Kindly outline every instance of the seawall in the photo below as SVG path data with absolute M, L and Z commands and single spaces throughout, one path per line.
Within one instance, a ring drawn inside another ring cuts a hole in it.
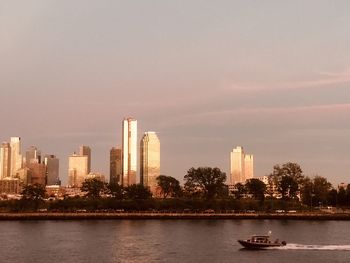
M 123 219 L 134 220 L 150 220 L 154 219 L 159 220 L 231 220 L 241 220 L 245 219 L 256 220 L 264 220 L 268 219 L 275 220 L 350 220 L 350 213 L 339 213 L 335 214 L 327 213 L 296 213 L 290 214 L 286 213 L 282 214 L 260 213 L 216 213 L 207 214 L 205 213 L 162 213 L 140 212 L 134 212 L 130 213 L 126 212 L 119 213 L 97 212 L 63 213 L 43 212 L 36 212 L 32 213 L 0 213 L 0 220 L 119 220 Z

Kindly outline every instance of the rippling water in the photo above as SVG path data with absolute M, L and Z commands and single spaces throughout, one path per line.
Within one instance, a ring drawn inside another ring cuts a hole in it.
M 46 262 L 82 263 L 127 262 L 257 262 L 281 263 L 296 262 L 350 262 L 350 222 L 342 221 L 300 221 L 254 220 L 163 220 L 121 220 L 109 221 L 98 220 L 94 221 L 12 221 L 0 222 L 0 262 L 33 262 L 37 263 Z M 287 247 L 270 249 L 261 251 L 252 251 L 241 249 L 236 240 L 240 238 L 246 238 L 253 234 L 266 234 L 270 229 L 274 238 L 288 241 Z

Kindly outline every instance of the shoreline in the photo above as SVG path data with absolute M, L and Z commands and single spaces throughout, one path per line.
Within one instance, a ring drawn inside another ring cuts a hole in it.
M 121 213 L 95 212 L 67 212 L 63 213 L 55 212 L 32 212 L 24 213 L 0 213 L 0 221 L 21 220 L 247 220 L 245 219 L 254 220 L 333 220 L 350 221 L 350 213 L 324 214 L 326 213 L 306 213 L 284 214 L 258 213 L 254 214 L 252 213 L 238 214 L 215 213 L 211 214 L 201 213 L 161 213 L 139 212 L 133 212 L 129 213 L 125 212 Z

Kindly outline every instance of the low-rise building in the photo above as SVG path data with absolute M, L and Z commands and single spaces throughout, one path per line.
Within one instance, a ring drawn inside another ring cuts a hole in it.
M 16 178 L 7 177 L 0 180 L 0 193 L 3 194 L 20 194 L 21 190 L 20 185 L 20 180 L 17 178 Z

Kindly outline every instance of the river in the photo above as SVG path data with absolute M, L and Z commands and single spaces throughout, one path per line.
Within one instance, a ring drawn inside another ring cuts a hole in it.
M 283 263 L 296 262 L 300 263 L 317 262 L 350 262 L 350 221 L 314 221 L 272 220 L 87 220 L 84 221 L 0 221 L 0 262 L 13 263 L 31 262 L 36 263 L 91 263 L 130 262 L 255 262 Z M 259 251 L 242 250 L 236 239 L 246 238 L 253 234 L 265 234 L 272 230 L 272 237 L 287 241 L 287 246 L 283 248 Z

